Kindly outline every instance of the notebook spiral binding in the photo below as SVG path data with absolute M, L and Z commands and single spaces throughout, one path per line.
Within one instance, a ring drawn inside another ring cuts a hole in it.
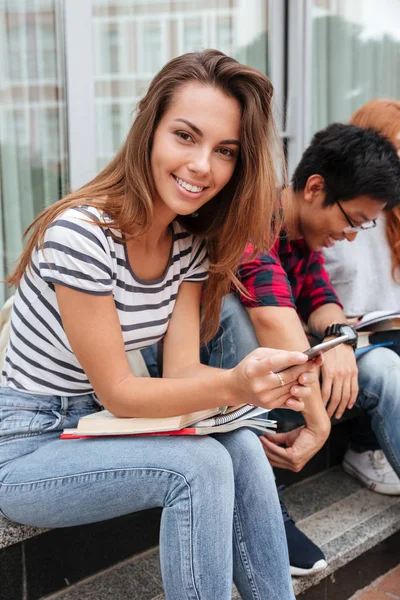
M 250 405 L 245 405 L 237 410 L 229 413 L 225 415 L 217 416 L 212 418 L 214 425 L 223 425 L 231 422 L 254 410 L 255 407 Z

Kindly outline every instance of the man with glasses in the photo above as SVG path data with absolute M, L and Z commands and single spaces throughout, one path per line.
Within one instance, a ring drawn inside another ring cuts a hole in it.
M 376 220 L 374 219 L 370 221 L 366 220 L 360 225 L 356 225 L 350 218 L 347 214 L 338 200 L 335 200 L 345 218 L 350 225 L 342 230 L 346 233 L 357 232 L 370 229 L 376 227 Z
M 393 423 L 400 423 L 400 398 L 382 383 L 382 392 L 368 398 L 358 386 L 358 372 L 354 351 L 358 335 L 348 324 L 339 299 L 324 268 L 321 250 L 343 240 L 353 241 L 357 235 L 368 235 L 367 230 L 375 227 L 375 220 L 385 207 L 392 208 L 400 203 L 400 163 L 395 150 L 389 141 L 372 131 L 349 125 L 333 124 L 315 135 L 294 173 L 291 186 L 280 191 L 285 224 L 276 243 L 269 253 L 252 256 L 252 246 L 248 247 L 239 272 L 239 278 L 247 293 L 240 295 L 232 294 L 225 299 L 221 315 L 221 326 L 217 335 L 202 351 L 202 361 L 215 366 L 231 368 L 258 345 L 291 350 L 305 350 L 309 344 L 303 325 L 319 339 L 327 340 L 350 330 L 351 336 L 347 342 L 327 352 L 321 370 L 321 384 L 315 384 L 314 391 L 303 412 L 305 426 L 272 438 L 268 436 L 259 437 L 272 466 L 299 471 L 322 446 L 329 435 L 331 417 L 340 418 L 346 408 L 351 408 L 356 404 L 371 414 L 384 405 L 385 409 L 380 412 L 382 419 L 375 433 L 393 468 L 400 465 L 400 430 L 396 433 Z M 314 573 L 326 567 L 323 553 L 298 529 L 283 505 L 283 510 L 292 574 L 299 575 Z M 400 493 L 398 476 L 386 461 L 398 487 L 396 493 Z M 372 370 L 361 379 L 365 385 Z

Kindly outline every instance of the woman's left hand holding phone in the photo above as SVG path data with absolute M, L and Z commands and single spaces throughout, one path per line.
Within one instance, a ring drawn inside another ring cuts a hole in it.
M 266 348 L 258 348 L 245 357 L 231 372 L 232 393 L 239 402 L 245 402 L 270 409 L 281 408 L 288 408 L 301 412 L 304 408 L 304 402 L 311 393 L 310 385 L 316 382 L 318 378 L 318 372 L 316 368 L 322 364 L 323 359 L 320 355 L 311 361 L 307 361 L 307 356 L 300 352 L 295 352 Z

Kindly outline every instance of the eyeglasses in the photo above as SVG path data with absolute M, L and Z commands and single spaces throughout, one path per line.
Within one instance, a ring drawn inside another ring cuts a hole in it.
M 370 229 L 376 227 L 376 220 L 366 221 L 360 225 L 355 225 L 354 223 L 345 211 L 337 199 L 336 202 L 344 216 L 349 224 L 349 226 L 344 228 L 343 231 L 345 233 L 357 232 Z

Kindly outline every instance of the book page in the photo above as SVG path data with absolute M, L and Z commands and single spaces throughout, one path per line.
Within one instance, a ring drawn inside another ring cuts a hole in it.
M 219 414 L 219 407 L 177 416 L 157 418 L 142 418 L 132 417 L 123 418 L 112 415 L 109 411 L 105 410 L 91 414 L 81 418 L 78 423 L 77 429 L 80 434 L 89 433 L 105 434 L 110 433 L 141 433 L 148 432 L 165 431 L 184 428 L 200 420 Z
M 400 311 L 373 311 L 363 316 L 355 328 L 357 329 L 366 327 L 367 325 L 379 322 L 389 318 L 400 318 Z

